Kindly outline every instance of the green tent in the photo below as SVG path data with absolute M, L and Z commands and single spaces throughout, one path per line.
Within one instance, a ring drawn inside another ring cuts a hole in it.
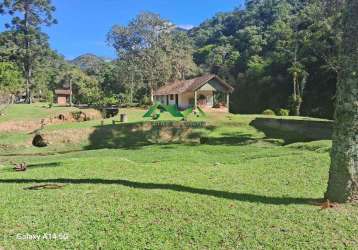
M 151 106 L 147 112 L 145 113 L 143 117 L 145 118 L 149 118 L 153 117 L 154 114 L 156 114 L 156 111 L 159 110 L 162 112 L 169 112 L 173 117 L 180 118 L 186 118 L 191 114 L 192 114 L 194 109 L 193 107 L 189 108 L 182 112 L 179 111 L 175 105 L 164 105 L 160 103 L 156 103 L 155 105 Z M 203 110 L 198 107 L 197 106 L 197 110 L 198 110 L 200 115 L 205 116 L 205 112 Z
M 182 113 L 178 111 L 177 107 L 174 105 L 163 105 L 160 103 L 156 103 L 155 105 L 151 106 L 147 112 L 145 113 L 143 117 L 147 118 L 152 117 L 155 112 L 159 109 L 159 110 L 169 112 L 173 117 L 182 118 L 184 117 Z

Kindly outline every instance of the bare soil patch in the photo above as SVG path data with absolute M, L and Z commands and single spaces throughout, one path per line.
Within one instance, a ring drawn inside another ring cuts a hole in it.
M 42 119 L 38 120 L 22 121 L 12 121 L 0 123 L 0 132 L 21 132 L 36 133 L 36 130 L 39 130 L 42 126 L 47 125 L 52 125 L 64 123 L 69 122 L 82 122 L 91 120 L 102 119 L 102 115 L 100 111 L 92 109 L 85 109 L 87 110 L 82 110 L 70 112 L 64 112 L 57 114 L 52 117 Z

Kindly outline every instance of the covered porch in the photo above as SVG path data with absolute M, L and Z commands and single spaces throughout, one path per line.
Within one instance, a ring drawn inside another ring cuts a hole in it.
M 175 105 L 182 110 L 192 107 L 196 108 L 199 107 L 206 111 L 211 111 L 228 112 L 230 104 L 230 95 L 233 90 L 233 88 L 215 75 L 206 75 L 206 76 L 178 82 L 166 85 L 155 92 L 154 99 L 155 101 L 165 105 Z

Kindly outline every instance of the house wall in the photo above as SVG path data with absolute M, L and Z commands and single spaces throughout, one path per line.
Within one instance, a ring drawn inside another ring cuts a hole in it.
M 214 92 L 222 92 L 226 93 L 227 91 L 218 80 L 213 79 L 206 84 L 201 87 L 197 92 L 198 99 L 200 95 L 201 95 L 205 96 L 206 100 L 206 107 L 208 107 L 212 108 L 214 105 Z M 194 92 L 184 92 L 186 93 L 179 94 L 178 97 L 178 108 L 182 109 L 186 109 L 193 106 L 194 104 Z M 155 100 L 165 105 L 167 104 L 167 96 L 157 96 L 156 95 Z M 170 95 L 168 96 L 169 104 L 170 105 L 175 105 L 176 103 L 175 99 L 175 95 L 173 95 L 173 99 L 171 101 L 170 99 Z
M 212 90 L 198 90 L 197 92 L 198 100 L 201 95 L 206 97 L 206 105 L 204 106 L 209 107 L 213 107 L 214 103 L 214 94 Z M 200 105 L 199 103 L 198 101 L 198 105 Z
M 155 96 L 154 98 L 155 102 L 159 102 L 164 105 L 167 105 L 167 99 L 168 97 L 169 105 L 175 105 L 176 103 L 176 95 L 173 95 L 173 99 L 171 101 L 170 96 L 171 95 L 166 96 L 166 95 L 162 96 Z
M 60 105 L 67 105 L 67 96 L 63 95 L 58 95 L 57 98 L 57 104 Z
M 193 106 L 194 104 L 194 93 L 192 92 L 187 92 L 180 95 L 179 96 L 179 108 L 181 109 L 185 109 Z M 199 98 L 200 95 L 202 95 L 206 97 L 207 108 L 208 107 L 213 107 L 214 103 L 214 95 L 212 90 L 200 90 L 198 91 L 197 92 L 197 97 Z
M 175 101 L 176 95 L 170 95 L 168 96 L 169 104 L 170 105 L 175 105 L 176 103 L 176 99 Z M 172 96 L 172 100 L 171 98 Z
M 192 106 L 193 106 L 194 102 L 194 93 L 190 92 L 185 92 L 187 93 L 180 94 L 179 97 L 179 108 L 182 109 L 186 109 Z

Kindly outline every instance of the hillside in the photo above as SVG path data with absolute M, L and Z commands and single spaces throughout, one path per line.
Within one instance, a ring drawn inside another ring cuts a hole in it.
M 337 16 L 327 16 L 322 5 L 321 1 L 300 1 L 284 0 L 282 1 L 247 1 L 246 8 L 233 10 L 232 12 L 220 13 L 189 31 L 189 35 L 194 41 L 196 48 L 194 55 L 195 62 L 205 71 L 217 74 L 233 85 L 236 90 L 232 97 L 232 111 L 236 113 L 260 113 L 266 109 L 291 108 L 292 104 L 293 86 L 292 71 L 295 67 L 306 78 L 302 85 L 302 115 L 332 119 L 333 113 L 333 104 L 336 87 L 336 74 L 332 65 L 336 60 L 339 37 L 334 24 Z
M 87 54 L 82 55 L 77 57 L 69 62 L 72 64 L 77 66 L 84 71 L 88 72 L 88 71 L 92 72 L 97 73 L 98 71 L 104 63 L 108 62 L 109 59 L 108 59 L 94 55 L 94 54 L 87 53 Z

